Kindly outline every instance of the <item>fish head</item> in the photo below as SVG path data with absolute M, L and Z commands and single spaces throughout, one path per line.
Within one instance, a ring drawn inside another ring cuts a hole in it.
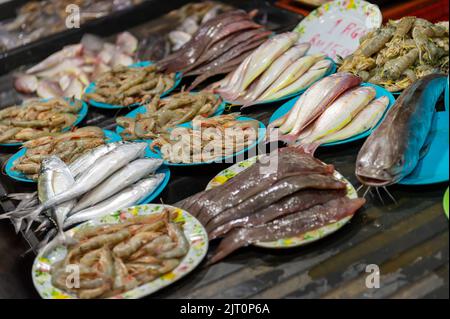
M 411 154 L 408 152 L 405 138 L 401 138 L 388 134 L 383 138 L 370 139 L 373 135 L 368 139 L 359 152 L 356 163 L 355 173 L 357 178 L 362 184 L 375 187 L 392 185 L 398 182 L 410 172 L 414 169 L 411 159 Z M 395 129 L 390 131 L 395 134 Z

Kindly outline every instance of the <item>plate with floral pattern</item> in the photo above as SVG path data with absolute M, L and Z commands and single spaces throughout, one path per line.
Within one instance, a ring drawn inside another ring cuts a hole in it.
M 326 3 L 314 10 L 300 22 L 294 30 L 300 34 L 300 42 L 309 42 L 311 46 L 308 54 L 323 53 L 335 60 L 337 56 L 344 58 L 354 52 L 359 47 L 359 39 L 369 31 L 380 27 L 382 23 L 382 15 L 378 6 L 362 0 L 338 0 Z
M 260 247 L 277 249 L 298 247 L 313 242 L 331 234 L 339 229 L 347 223 L 354 216 L 348 216 L 336 222 L 315 230 L 300 234 L 294 237 L 280 239 L 276 241 L 255 243 L 254 245 Z M 262 154 L 237 163 L 217 174 L 207 185 L 206 189 L 210 189 L 222 185 L 227 181 L 253 165 Z M 358 197 L 356 190 L 350 182 L 342 176 L 339 172 L 335 171 L 333 176 L 347 185 L 347 197 L 354 199 Z
M 160 213 L 166 208 L 171 208 L 174 222 L 183 224 L 183 228 L 185 235 L 189 242 L 190 246 L 188 253 L 183 259 L 177 268 L 155 280 L 123 293 L 114 296 L 113 299 L 132 299 L 141 298 L 149 295 L 175 282 L 189 273 L 197 267 L 206 255 L 208 248 L 208 237 L 206 231 L 196 218 L 185 211 L 181 209 L 166 205 L 154 204 L 148 204 L 126 208 L 82 224 L 67 231 L 66 234 L 73 235 L 77 232 L 87 227 L 105 224 L 113 224 L 122 223 L 130 218 L 141 215 L 147 215 Z M 46 299 L 73 299 L 77 297 L 52 286 L 51 277 L 50 271 L 52 264 L 64 258 L 67 252 L 66 248 L 62 246 L 52 248 L 45 257 L 41 253 L 37 255 L 33 264 L 32 271 L 32 276 L 33 282 L 40 296 Z

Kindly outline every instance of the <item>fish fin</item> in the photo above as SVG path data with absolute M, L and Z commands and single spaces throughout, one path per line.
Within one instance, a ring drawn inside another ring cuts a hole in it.
M 233 252 L 241 247 L 247 246 L 250 243 L 247 241 L 249 229 L 243 228 L 239 228 L 241 229 L 236 229 L 232 231 L 220 242 L 219 246 L 212 257 L 211 257 L 207 263 L 207 266 L 214 264 L 221 260 Z
M 315 152 L 320 145 L 320 143 L 314 143 L 301 144 L 301 141 L 300 143 L 296 143 L 295 146 L 301 149 L 304 153 L 312 155 L 314 155 Z

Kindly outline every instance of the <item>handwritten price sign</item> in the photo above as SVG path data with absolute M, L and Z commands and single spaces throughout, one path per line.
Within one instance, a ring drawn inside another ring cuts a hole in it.
M 296 28 L 294 31 L 301 33 L 300 42 L 308 42 L 312 45 L 308 53 L 323 53 L 334 59 L 338 56 L 345 57 L 354 52 L 359 47 L 359 39 L 371 29 L 380 27 L 382 22 L 381 14 L 377 6 L 371 4 L 364 1 L 335 1 L 324 5 L 310 13 Z

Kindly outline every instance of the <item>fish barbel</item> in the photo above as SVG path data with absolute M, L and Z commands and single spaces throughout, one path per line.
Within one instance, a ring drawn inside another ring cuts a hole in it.
M 290 66 L 285 70 L 281 74 L 270 86 L 260 97 L 261 100 L 273 99 L 273 95 L 274 95 L 281 90 L 287 87 L 306 73 L 318 62 L 324 59 L 326 55 L 320 54 L 315 54 L 302 57 L 296 61 Z
M 250 84 L 268 68 L 273 62 L 276 59 L 293 45 L 299 39 L 299 34 L 295 32 L 287 32 L 273 37 L 268 40 L 252 53 L 249 64 L 243 76 L 242 84 L 237 92 L 244 92 Z
M 297 139 L 298 134 L 313 121 L 337 98 L 345 91 L 360 84 L 362 79 L 349 73 L 336 73 L 317 82 L 301 95 L 294 106 L 289 113 L 285 121 L 280 127 L 280 131 L 284 134 L 290 134 L 283 137 L 283 140 L 294 141 Z
M 64 224 L 64 228 L 67 228 L 75 224 L 95 218 L 139 203 L 142 200 L 154 191 L 160 184 L 164 178 L 166 174 L 156 174 L 156 175 L 141 180 L 129 187 L 128 187 L 117 194 L 101 202 L 94 206 L 87 208 L 76 213 L 67 218 Z
M 269 68 L 261 75 L 257 82 L 256 87 L 245 96 L 243 100 L 251 102 L 256 100 L 286 69 L 291 68 L 292 64 L 294 63 L 305 54 L 310 47 L 310 44 L 303 43 L 292 47 L 285 52 L 271 64 Z
M 331 60 L 321 60 L 316 63 L 302 75 L 293 82 L 292 83 L 271 95 L 267 95 L 266 99 L 271 100 L 281 98 L 293 93 L 298 92 L 307 88 L 315 82 L 324 76 L 329 70 L 332 64 Z
M 434 116 L 436 112 L 435 107 L 437 101 L 447 85 L 447 76 L 440 74 L 431 74 L 421 78 L 412 84 L 401 94 L 380 125 L 367 139 L 361 148 L 357 157 L 355 175 L 362 184 L 375 187 L 395 184 L 408 175 L 414 170 L 427 147 L 427 139 L 431 130 Z
M 155 172 L 160 167 L 164 160 L 149 158 L 147 159 L 138 159 L 130 163 L 112 175 L 91 191 L 83 196 L 71 212 L 71 215 L 83 209 L 94 205 L 106 199 L 143 178 Z
M 351 216 L 361 207 L 365 204 L 364 198 L 350 199 L 346 196 L 338 199 L 332 200 L 322 205 L 317 205 L 305 210 L 295 213 L 261 226 L 256 227 L 242 228 L 231 231 L 221 242 L 214 255 L 210 260 L 209 264 L 216 263 L 230 254 L 239 248 L 247 246 L 253 243 L 270 241 L 297 236 L 336 222 L 346 217 Z
M 357 114 L 355 118 L 346 126 L 340 130 L 332 134 L 325 136 L 317 141 L 317 144 L 321 145 L 327 143 L 329 143 L 340 140 L 344 140 L 351 137 L 364 132 L 374 127 L 380 120 L 389 104 L 389 97 L 383 96 L 378 98 L 373 101 Z
M 297 142 L 303 147 L 307 147 L 304 150 L 309 149 L 308 146 L 316 141 L 316 140 L 333 133 L 343 128 L 366 106 L 372 101 L 376 94 L 375 88 L 369 86 L 365 87 L 360 86 L 349 90 L 343 94 L 338 98 L 329 106 L 326 109 L 312 125 L 311 131 L 307 136 Z M 317 149 L 313 146 L 313 150 Z

